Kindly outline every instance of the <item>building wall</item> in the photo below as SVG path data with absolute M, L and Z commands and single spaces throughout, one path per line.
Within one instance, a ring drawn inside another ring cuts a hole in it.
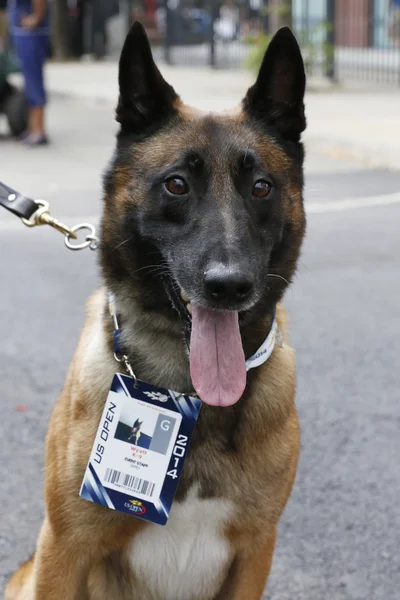
M 378 48 L 392 47 L 392 43 L 388 37 L 388 27 L 391 17 L 390 0 L 335 0 L 336 22 L 336 42 L 339 46 L 364 48 L 370 46 Z M 324 23 L 326 19 L 327 0 L 293 0 L 293 19 L 296 32 L 315 27 L 319 23 Z M 282 0 L 270 0 L 270 3 L 277 4 Z M 372 10 L 371 16 L 367 13 Z
M 369 28 L 369 0 L 336 0 L 336 44 L 340 46 L 353 47 L 368 47 L 370 35 Z

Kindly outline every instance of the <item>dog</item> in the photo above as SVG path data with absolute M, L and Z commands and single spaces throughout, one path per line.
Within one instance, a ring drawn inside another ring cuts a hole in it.
M 141 427 L 144 421 L 140 422 L 137 418 L 131 429 L 131 432 L 128 438 L 128 442 L 129 441 L 133 440 L 134 445 L 138 445 L 141 433 Z
M 285 314 L 280 302 L 294 275 L 306 227 L 302 193 L 304 152 L 300 137 L 306 126 L 304 108 L 305 72 L 299 47 L 289 28 L 279 30 L 268 46 L 256 82 L 248 91 L 239 108 L 218 114 L 202 113 L 185 105 L 156 68 L 144 29 L 136 22 L 126 38 L 119 64 L 119 99 L 115 117 L 120 125 L 115 151 L 104 178 L 104 199 L 100 251 L 104 288 L 88 301 L 86 323 L 63 389 L 52 415 L 47 438 L 47 460 L 45 490 L 46 512 L 34 556 L 15 573 L 7 587 L 6 600 L 261 600 L 270 569 L 277 532 L 277 524 L 292 489 L 298 461 L 299 427 L 295 403 L 295 356 L 285 337 Z M 202 405 L 169 519 L 164 527 L 80 499 L 78 494 L 112 378 L 119 369 L 113 357 L 113 329 L 107 307 L 109 291 L 113 294 L 121 323 L 121 341 L 137 378 L 167 389 L 199 394 Z M 282 339 L 266 362 L 246 373 L 244 361 L 256 352 L 270 332 L 275 315 Z

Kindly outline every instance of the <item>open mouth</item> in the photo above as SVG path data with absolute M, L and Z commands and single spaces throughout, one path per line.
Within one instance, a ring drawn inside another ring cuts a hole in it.
M 169 298 L 173 308 L 178 314 L 184 323 L 186 332 L 189 336 L 191 330 L 192 320 L 192 309 L 190 300 L 183 290 L 179 286 L 176 282 L 172 283 L 172 275 L 170 280 L 166 283 L 166 287 Z
M 169 284 L 168 291 L 172 305 L 184 322 L 189 344 L 190 364 L 190 372 L 193 385 L 201 400 L 207 404 L 214 406 L 227 407 L 237 402 L 243 394 L 246 384 L 246 365 L 239 326 L 239 311 L 225 311 L 202 307 L 197 302 L 192 302 L 182 289 L 177 290 L 175 285 Z
M 192 307 L 191 302 L 189 298 L 184 291 L 185 290 L 181 290 L 181 294 L 180 294 L 182 302 L 183 305 L 186 312 L 186 315 L 189 319 L 191 323 L 192 316 L 191 318 L 192 312 Z
M 171 281 L 166 283 L 167 292 L 172 306 L 184 322 L 187 333 L 190 333 L 192 324 L 192 302 L 186 293 L 174 279 L 174 285 Z M 215 310 L 215 312 L 238 312 L 239 322 L 240 323 L 246 320 L 247 309 L 239 311 L 230 310 L 222 311 L 219 309 L 210 309 L 211 310 Z

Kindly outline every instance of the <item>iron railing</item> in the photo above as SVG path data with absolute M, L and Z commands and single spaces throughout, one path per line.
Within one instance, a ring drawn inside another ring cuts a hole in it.
M 209 65 L 216 68 L 233 68 L 256 65 L 271 36 L 279 26 L 286 0 L 121 0 L 121 14 L 112 18 L 107 26 L 110 51 L 115 54 L 120 50 L 121 41 L 130 22 L 136 19 L 141 20 L 147 29 L 157 58 L 175 65 Z M 292 0 L 291 20 L 293 29 L 302 47 L 307 69 L 310 74 L 341 82 L 367 82 L 400 85 L 400 0 Z M 120 26 L 115 25 L 119 18 Z

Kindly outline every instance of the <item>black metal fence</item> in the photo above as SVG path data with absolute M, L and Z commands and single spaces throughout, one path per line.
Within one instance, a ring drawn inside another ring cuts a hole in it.
M 157 58 L 174 65 L 209 65 L 215 68 L 256 67 L 269 40 L 282 21 L 289 20 L 301 46 L 309 74 L 338 81 L 365 82 L 400 85 L 400 0 L 293 0 L 289 3 L 284 0 L 120 0 L 120 14 L 110 19 L 108 41 L 112 52 L 118 52 L 124 32 L 131 21 L 138 19 L 146 26 Z M 290 17 L 285 12 L 290 3 Z M 115 24 L 120 19 L 120 30 Z

